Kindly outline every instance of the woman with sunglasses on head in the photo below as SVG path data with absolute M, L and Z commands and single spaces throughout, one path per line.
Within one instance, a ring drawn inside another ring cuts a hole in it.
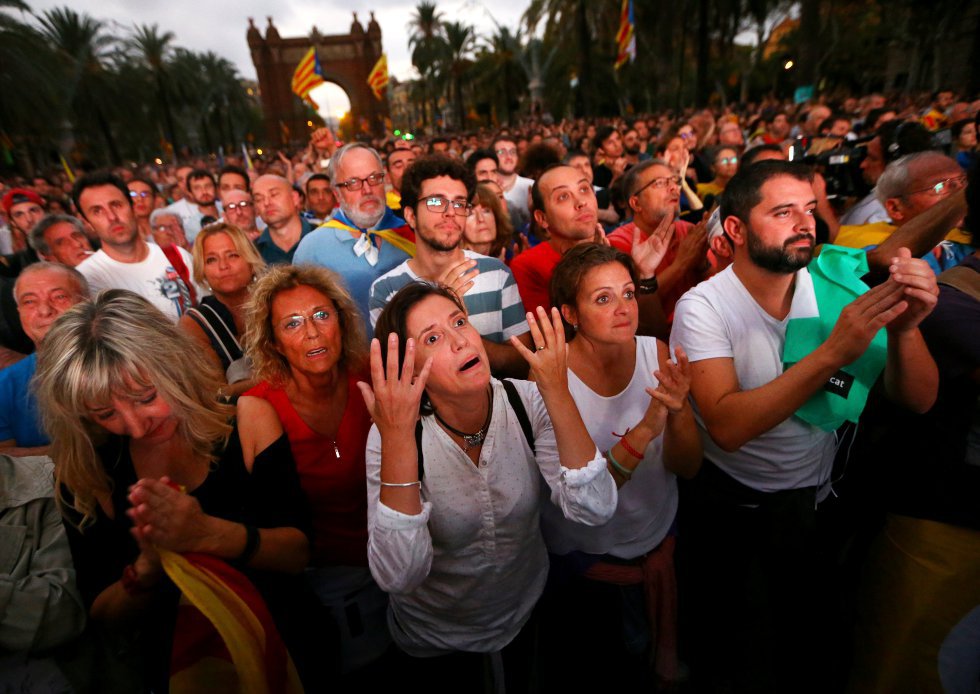
M 542 623 L 552 634 L 541 642 L 555 644 L 558 638 L 579 642 L 598 632 L 606 636 L 592 647 L 591 659 L 599 666 L 571 671 L 560 665 L 562 654 L 545 650 L 546 677 L 557 684 L 585 688 L 603 682 L 612 668 L 623 683 L 652 684 L 654 680 L 677 680 L 676 623 L 677 594 L 674 573 L 674 526 L 678 505 L 677 475 L 693 477 L 702 460 L 701 442 L 688 397 L 691 370 L 681 348 L 672 360 L 667 345 L 656 338 L 637 336 L 638 314 L 636 292 L 641 290 L 630 257 L 612 247 L 588 244 L 570 250 L 556 267 L 551 282 L 552 303 L 560 308 L 568 340 L 569 388 L 594 442 L 607 453 L 611 471 L 620 485 L 617 509 L 611 521 L 594 528 L 571 522 L 545 507 L 541 524 L 552 559 L 551 575 L 544 605 Z M 568 604 L 581 604 L 583 608 L 575 614 L 564 608 Z
M 223 223 L 216 223 L 204 227 L 195 239 L 192 253 L 194 281 L 211 289 L 211 295 L 202 297 L 198 306 L 187 310 L 178 322 L 178 327 L 206 349 L 205 356 L 219 365 L 225 375 L 226 386 L 222 387 L 221 394 L 227 397 L 234 398 L 255 385 L 250 362 L 246 359 L 240 343 L 244 336 L 245 320 L 244 314 L 250 286 L 266 265 L 244 232 L 234 225 Z
M 537 321 L 528 313 L 535 350 L 530 351 L 514 337 L 510 341 L 529 363 L 535 382 L 493 380 L 479 334 L 470 326 L 463 303 L 448 289 L 426 283 L 411 283 L 399 291 L 380 314 L 371 348 L 372 385 L 359 384 L 375 423 L 368 440 L 369 562 L 379 585 L 390 594 L 389 628 L 403 654 L 405 672 L 469 690 L 481 686 L 484 660 L 488 656 L 496 687 L 526 691 L 533 659 L 533 629 L 526 626 L 547 578 L 547 556 L 538 523 L 543 478 L 551 500 L 570 519 L 592 525 L 606 522 L 616 504 L 616 487 L 567 390 L 564 337 L 556 310 L 550 317 L 539 307 Z

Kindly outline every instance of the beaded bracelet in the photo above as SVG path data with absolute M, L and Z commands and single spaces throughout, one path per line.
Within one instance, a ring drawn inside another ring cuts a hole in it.
M 633 473 L 632 471 L 625 468 L 616 460 L 610 448 L 607 454 L 607 459 L 613 466 L 615 470 L 619 472 L 622 476 L 628 480 L 630 479 Z

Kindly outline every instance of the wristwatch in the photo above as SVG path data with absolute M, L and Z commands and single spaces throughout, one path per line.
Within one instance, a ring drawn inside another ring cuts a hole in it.
M 659 285 L 657 277 L 654 275 L 648 278 L 639 279 L 637 286 L 637 293 L 643 295 L 654 294 L 658 289 Z

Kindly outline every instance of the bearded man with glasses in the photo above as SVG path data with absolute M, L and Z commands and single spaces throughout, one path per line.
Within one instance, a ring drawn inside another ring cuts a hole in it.
M 475 176 L 464 164 L 443 154 L 419 158 L 406 172 L 401 187 L 403 209 L 407 223 L 415 231 L 416 255 L 380 277 L 372 284 L 369 302 L 372 328 L 386 303 L 405 285 L 417 281 L 427 281 L 448 286 L 464 300 L 470 324 L 480 333 L 490 362 L 491 371 L 496 375 L 526 377 L 527 363 L 509 342 L 509 337 L 516 336 L 529 348 L 531 342 L 518 288 L 510 271 L 500 260 L 460 248 L 467 216 L 473 213 L 472 201 L 476 184 Z
M 368 323 L 368 302 L 371 285 L 378 277 L 415 255 L 415 234 L 385 203 L 385 172 L 381 158 L 374 149 L 362 143 L 354 142 L 339 148 L 330 161 L 326 170 L 339 203 L 332 216 L 318 229 L 301 240 L 294 257 L 294 263 L 310 263 L 326 267 L 340 274 L 364 318 Z

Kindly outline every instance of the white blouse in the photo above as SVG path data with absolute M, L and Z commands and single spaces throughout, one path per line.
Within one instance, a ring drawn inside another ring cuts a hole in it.
M 366 449 L 370 570 L 379 586 L 390 594 L 389 625 L 395 642 L 410 655 L 427 656 L 453 651 L 494 652 L 506 646 L 523 627 L 543 589 L 548 569 L 547 554 L 539 527 L 540 477 L 549 484 L 551 502 L 569 519 L 589 525 L 603 524 L 613 515 L 617 502 L 617 489 L 599 449 L 586 467 L 572 471 L 560 465 L 552 424 L 535 383 L 514 381 L 534 431 L 536 455 L 532 453 L 500 381 L 493 380 L 493 416 L 476 466 L 431 416 L 423 418 L 424 476 L 421 489 L 423 508 L 419 515 L 405 515 L 380 503 L 381 439 L 376 426 L 371 428 Z

